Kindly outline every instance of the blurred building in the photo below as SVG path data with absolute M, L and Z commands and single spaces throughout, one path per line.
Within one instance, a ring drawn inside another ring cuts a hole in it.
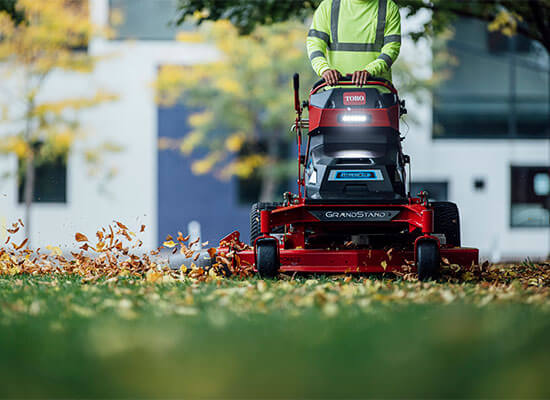
M 119 101 L 84 113 L 84 122 L 96 140 L 111 139 L 125 147 L 123 153 L 111 156 L 119 173 L 103 185 L 89 176 L 83 159 L 74 152 L 66 166 L 54 165 L 38 171 L 37 194 L 33 214 L 33 243 L 35 247 L 62 243 L 71 248 L 75 232 L 80 231 L 92 236 L 96 229 L 116 219 L 133 226 L 147 225 L 144 240 L 149 249 L 161 243 L 166 235 L 188 230 L 189 222 L 199 221 L 201 238 L 214 243 L 227 233 L 238 228 L 247 241 L 250 203 L 257 194 L 254 183 L 235 179 L 229 182 L 221 182 L 212 177 L 197 177 L 190 172 L 191 159 L 169 151 L 158 151 L 159 137 L 181 138 L 188 132 L 187 117 L 191 111 L 180 105 L 169 108 L 157 107 L 152 83 L 160 66 L 169 64 L 188 65 L 206 63 L 217 59 L 218 53 L 212 46 L 174 41 L 177 30 L 194 28 L 184 26 L 177 29 L 168 23 L 174 19 L 176 0 L 90 0 L 90 15 L 97 24 L 108 24 L 114 9 L 125 17 L 114 39 L 92 39 L 87 49 L 91 54 L 106 56 L 90 79 L 58 74 L 48 82 L 46 96 L 61 97 L 87 91 L 91 81 L 119 94 Z M 550 142 L 549 67 L 548 56 L 539 45 L 520 38 L 510 39 L 487 31 L 485 24 L 462 19 L 456 25 L 456 36 L 449 44 L 449 49 L 459 62 L 450 78 L 426 102 L 418 103 L 409 98 L 408 110 L 414 117 L 403 130 L 408 134 L 404 149 L 413 159 L 413 193 L 426 188 L 434 199 L 456 201 L 462 211 L 463 245 L 480 247 L 484 256 L 493 260 L 525 257 L 540 258 L 550 254 Z M 0 217 L 2 222 L 9 222 L 23 216 L 17 178 L 0 183 Z M 431 69 L 431 51 L 427 44 L 415 46 L 405 39 L 402 58 L 426 60 L 421 70 Z M 0 171 L 14 170 L 17 160 L 13 157 L 0 159 Z

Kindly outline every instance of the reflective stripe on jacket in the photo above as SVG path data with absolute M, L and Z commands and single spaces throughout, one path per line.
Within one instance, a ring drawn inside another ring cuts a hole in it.
M 401 21 L 398 7 L 393 0 L 324 0 L 315 12 L 307 41 L 308 54 L 315 72 L 320 76 L 328 69 L 336 69 L 345 75 L 360 70 L 367 70 L 371 75 L 385 78 L 391 81 L 391 67 L 398 57 L 401 46 Z

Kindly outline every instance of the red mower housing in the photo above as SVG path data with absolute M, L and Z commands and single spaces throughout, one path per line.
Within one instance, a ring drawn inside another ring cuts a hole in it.
M 237 252 L 240 262 L 252 264 L 262 277 L 275 277 L 280 272 L 327 273 L 384 273 L 411 267 L 416 268 L 421 280 L 436 278 L 440 270 L 442 258 L 447 262 L 467 267 L 478 263 L 478 249 L 461 247 L 459 214 L 457 205 L 449 202 L 430 202 L 428 193 L 421 193 L 416 197 L 411 196 L 407 186 L 406 169 L 411 159 L 402 152 L 399 119 L 406 111 L 404 101 L 400 101 L 397 90 L 386 80 L 373 78 L 363 87 L 355 87 L 348 78 L 341 81 L 337 87 L 331 88 L 323 81 L 316 84 L 311 92 L 309 101 L 301 105 L 298 94 L 299 83 L 297 74 L 294 79 L 296 119 L 294 126 L 298 141 L 298 194 L 285 193 L 283 203 L 260 203 L 253 205 L 251 213 L 251 250 Z M 239 233 L 235 232 L 222 240 L 221 253 L 230 251 L 226 244 L 239 242 Z M 302 129 L 307 129 L 305 151 L 302 155 Z M 305 107 L 309 110 L 309 120 L 301 119 Z

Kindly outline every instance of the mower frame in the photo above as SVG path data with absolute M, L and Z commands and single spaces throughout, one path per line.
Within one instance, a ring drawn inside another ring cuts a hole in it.
M 260 274 L 265 276 L 274 275 L 278 272 L 329 273 L 381 273 L 402 270 L 409 266 L 411 270 L 422 267 L 424 261 L 419 260 L 419 246 L 428 241 L 431 245 L 433 259 L 467 267 L 478 264 L 479 253 L 478 249 L 457 247 L 443 243 L 434 232 L 434 211 L 425 192 L 414 198 L 409 193 L 407 200 L 387 203 L 311 201 L 306 198 L 305 170 L 308 160 L 311 137 L 308 133 L 306 156 L 302 156 L 302 129 L 307 126 L 310 132 L 322 122 L 318 111 L 309 105 L 309 124 L 302 119 L 303 110 L 309 103 L 301 104 L 299 96 L 299 77 L 296 73 L 294 77 L 294 97 L 296 120 L 293 126 L 297 138 L 298 156 L 298 194 L 285 193 L 285 204 L 273 210 L 261 210 L 260 215 L 261 236 L 251 243 L 253 249 L 236 252 L 238 262 L 253 265 Z M 384 231 L 395 229 L 414 234 L 414 242 L 402 248 L 387 247 L 381 248 L 308 248 L 306 238 L 308 229 L 341 229 L 367 227 Z M 400 100 L 392 109 L 372 110 L 368 112 L 382 112 L 386 114 L 385 123 L 397 130 L 399 117 L 405 110 Z M 272 272 L 262 271 L 258 266 L 258 245 L 274 247 L 269 253 L 273 259 L 268 262 Z M 219 250 L 222 254 L 234 251 L 234 244 L 240 243 L 240 232 L 234 232 L 221 240 Z M 399 98 L 397 90 L 388 82 L 374 78 L 368 81 L 366 86 L 383 86 Z M 439 262 L 432 261 L 428 268 L 430 272 L 422 275 L 432 279 L 439 269 Z M 329 85 L 321 82 L 311 92 L 311 96 Z M 350 81 L 341 81 L 337 86 L 356 86 Z M 284 234 L 272 234 L 277 227 L 284 227 Z M 342 110 L 323 110 L 328 114 Z

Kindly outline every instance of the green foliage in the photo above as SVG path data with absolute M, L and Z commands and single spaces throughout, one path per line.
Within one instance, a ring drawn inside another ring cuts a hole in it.
M 489 23 L 495 21 L 504 10 L 511 18 L 510 22 L 500 27 L 506 29 L 511 26 L 517 26 L 517 31 L 541 43 L 550 51 L 550 0 L 531 0 L 527 1 L 505 0 L 472 1 L 466 0 L 455 1 L 443 0 L 397 0 L 398 5 L 408 10 L 408 15 L 415 15 L 421 10 L 428 10 L 433 12 L 433 18 L 427 22 L 421 30 L 412 33 L 412 38 L 418 38 L 427 34 L 437 34 L 448 28 L 453 19 L 459 16 L 469 17 L 483 20 Z M 228 19 L 244 33 L 250 33 L 256 25 L 269 24 L 295 18 L 306 19 L 322 0 L 295 0 L 291 1 L 269 0 L 179 0 L 180 23 L 187 17 L 192 15 L 199 17 L 198 21 Z

